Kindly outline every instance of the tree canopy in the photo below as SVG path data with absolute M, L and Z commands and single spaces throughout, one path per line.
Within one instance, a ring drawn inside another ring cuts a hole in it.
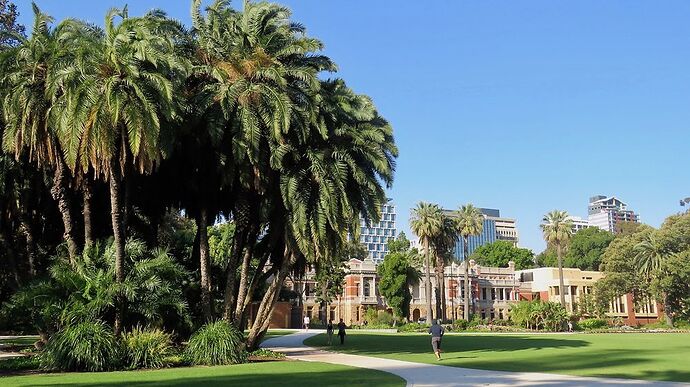
M 470 257 L 482 266 L 503 267 L 507 267 L 509 261 L 514 262 L 516 270 L 521 270 L 534 267 L 534 254 L 530 249 L 516 247 L 510 242 L 501 240 L 478 247 Z

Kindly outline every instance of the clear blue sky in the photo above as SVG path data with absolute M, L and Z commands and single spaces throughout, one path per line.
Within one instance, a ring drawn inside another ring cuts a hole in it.
M 392 123 L 400 152 L 395 183 L 390 193 L 398 207 L 400 229 L 408 231 L 409 210 L 420 200 L 435 202 L 449 209 L 470 201 L 477 206 L 499 208 L 504 216 L 517 218 L 522 246 L 541 251 L 544 246 L 538 227 L 543 214 L 555 208 L 585 217 L 588 197 L 595 194 L 616 195 L 641 214 L 642 221 L 657 227 L 666 216 L 679 211 L 678 200 L 690 194 L 690 1 L 579 1 L 575 2 L 535 1 L 440 1 L 294 0 L 282 2 L 294 10 L 294 19 L 306 25 L 309 34 L 324 40 L 327 54 L 339 64 L 341 76 L 358 92 L 372 96 L 382 114 Z M 100 23 L 108 7 L 125 5 L 126 1 L 37 0 L 38 5 L 58 19 L 70 16 Z M 164 9 L 172 16 L 189 24 L 189 1 L 129 0 L 131 15 L 156 7 Z M 29 0 L 18 0 L 22 22 L 30 26 L 31 12 Z

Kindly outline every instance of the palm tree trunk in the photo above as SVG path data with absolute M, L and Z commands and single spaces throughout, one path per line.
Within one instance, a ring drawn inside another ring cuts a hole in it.
M 559 279 L 559 287 L 560 301 L 561 305 L 565 308 L 566 306 L 565 302 L 564 285 L 563 271 L 562 256 L 562 248 L 559 242 L 557 246 L 557 257 L 558 261 Z
M 436 259 L 435 271 L 436 283 L 435 291 L 436 295 L 436 310 L 437 318 L 442 319 L 446 319 L 445 308 L 445 302 L 443 270 L 444 264 L 441 258 L 437 256 Z
M 276 276 L 275 275 L 258 308 L 256 316 L 247 338 L 247 349 L 252 350 L 258 345 L 260 339 L 268 328 L 270 321 L 270 317 L 285 279 L 289 272 L 294 257 L 286 246 L 282 264 Z
M 469 311 L 471 294 L 470 295 L 469 276 L 469 262 L 468 257 L 469 253 L 468 242 L 468 237 L 463 235 L 463 240 L 464 244 L 463 248 L 464 256 L 464 286 L 465 294 L 463 299 L 464 305 L 464 309 L 463 314 L 466 321 L 470 321 L 470 315 Z
M 82 187 L 83 193 L 83 207 L 84 229 L 84 239 L 85 249 L 89 248 L 93 245 L 94 239 L 93 235 L 92 212 L 92 182 L 88 174 L 84 178 Z
M 27 260 L 29 268 L 29 277 L 33 279 L 36 275 L 35 248 L 35 243 L 32 228 L 27 215 L 22 215 L 20 223 L 20 231 L 24 234 L 26 241 L 26 252 Z
M 109 181 L 111 209 L 111 218 L 115 249 L 115 272 L 116 282 L 121 285 L 124 281 L 125 237 L 124 233 L 122 208 L 120 170 L 117 158 L 113 157 L 110 163 L 110 176 Z M 115 335 L 119 335 L 122 331 L 122 327 L 124 311 L 124 300 L 121 294 L 116 297 L 116 307 L 114 327 Z
M 73 223 L 69 201 L 67 194 L 67 179 L 65 166 L 61 158 L 57 157 L 51 194 L 53 199 L 57 201 L 59 210 L 62 216 L 64 231 L 64 238 L 67 244 L 70 262 L 74 266 L 78 249 L 76 241 L 74 237 Z
M 255 241 L 258 235 L 258 226 L 254 226 L 252 231 L 249 234 L 247 246 L 244 251 L 242 263 L 240 270 L 240 281 L 237 294 L 237 300 L 234 313 L 234 320 L 237 324 L 241 324 L 245 308 L 243 302 L 249 289 L 249 269 L 255 246 Z
M 202 206 L 200 213 L 197 219 L 197 230 L 199 241 L 199 252 L 201 285 L 201 303 L 204 320 L 207 322 L 211 321 L 213 317 L 211 293 L 210 260 L 208 237 L 208 212 L 206 207 Z
M 668 327 L 671 328 L 673 327 L 673 317 L 671 309 L 669 305 L 670 305 L 670 300 L 668 294 L 669 293 L 664 293 L 663 299 L 664 305 L 664 311 L 665 321 Z
M 430 277 L 430 263 L 429 242 L 425 239 L 424 245 L 425 251 L 425 266 L 426 274 L 425 281 L 426 303 L 427 314 L 426 316 L 427 320 L 427 324 L 430 324 L 433 318 L 432 303 L 432 287 Z
M 226 272 L 227 272 L 224 300 L 224 306 L 223 319 L 229 323 L 234 323 L 234 313 L 237 300 L 235 291 L 237 271 L 237 267 L 240 255 L 244 250 L 247 239 L 249 220 L 249 204 L 244 194 L 240 194 L 233 208 L 233 216 L 236 227 L 233 237 L 233 243 Z

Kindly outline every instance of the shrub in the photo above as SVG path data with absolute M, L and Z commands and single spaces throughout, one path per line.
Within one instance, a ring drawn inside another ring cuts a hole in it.
M 220 365 L 241 363 L 246 361 L 246 353 L 244 350 L 243 335 L 234 327 L 224 321 L 217 321 L 203 326 L 193 334 L 185 351 L 185 355 L 191 364 L 198 365 Z
M 608 327 L 608 324 L 606 320 L 601 319 L 591 318 L 592 319 L 587 319 L 579 321 L 577 324 L 578 325 L 580 329 L 587 330 L 599 329 Z
M 165 358 L 172 354 L 172 336 L 169 334 L 159 329 L 145 329 L 138 326 L 128 333 L 123 336 L 123 346 L 125 350 L 125 355 L 129 368 L 160 368 L 166 365 Z
M 119 363 L 119 347 L 114 335 L 108 326 L 100 321 L 86 321 L 67 327 L 53 335 L 48 342 L 41 356 L 40 360 L 42 367 L 49 369 L 56 369 L 66 371 L 101 371 L 115 368 Z
M 36 356 L 23 356 L 21 357 L 11 358 L 0 361 L 0 371 L 12 371 L 33 370 L 38 369 L 40 365 L 39 358 Z
M 415 323 L 416 322 L 411 322 L 406 324 L 400 325 L 397 329 L 398 332 L 424 332 L 428 331 L 429 327 L 425 324 Z
M 453 326 L 455 330 L 467 330 L 469 327 L 469 321 L 463 319 L 459 319 L 454 321 Z
M 287 356 L 285 354 L 278 352 L 276 352 L 262 348 L 261 348 L 249 353 L 249 356 L 260 358 L 273 359 L 283 359 Z

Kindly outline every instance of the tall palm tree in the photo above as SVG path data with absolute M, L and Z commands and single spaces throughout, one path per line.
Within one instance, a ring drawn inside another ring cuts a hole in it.
M 411 229 L 418 237 L 422 245 L 425 257 L 425 288 L 427 305 L 427 323 L 430 323 L 433 318 L 432 303 L 432 289 L 430 275 L 430 268 L 432 264 L 432 259 L 431 244 L 433 239 L 436 238 L 441 231 L 443 226 L 443 213 L 438 205 L 424 202 L 419 202 L 416 207 L 412 210 L 412 216 L 410 220 L 410 225 Z
M 58 62 L 67 54 L 63 47 L 59 47 L 57 37 L 60 33 L 61 25 L 56 30 L 50 27 L 52 18 L 39 10 L 33 3 L 34 23 L 31 36 L 27 39 L 22 37 L 18 46 L 3 52 L 1 60 L 5 67 L 2 82 L 2 110 L 5 127 L 3 133 L 2 146 L 5 151 L 13 153 L 18 158 L 27 152 L 29 160 L 36 163 L 39 168 L 51 168 L 53 172 L 53 185 L 51 193 L 59 208 L 63 220 L 64 236 L 68 249 L 70 261 L 73 263 L 78 251 L 68 193 L 69 172 L 65 166 L 61 145 L 58 139 L 58 129 L 50 117 L 51 110 L 53 106 L 49 85 L 51 78 L 59 70 Z
M 291 143 L 287 138 L 295 131 L 302 131 L 302 140 L 309 138 L 309 122 L 313 117 L 315 96 L 319 88 L 318 71 L 336 69 L 328 58 L 314 54 L 323 47 L 320 41 L 307 37 L 302 26 L 289 21 L 290 10 L 277 4 L 245 2 L 243 12 L 238 12 L 230 8 L 227 1 L 218 0 L 206 9 L 204 16 L 200 9 L 201 0 L 194 0 L 192 6 L 194 32 L 198 39 L 200 62 L 199 71 L 206 80 L 196 102 L 202 111 L 213 111 L 226 133 L 230 147 L 226 151 L 233 161 L 227 179 L 230 183 L 234 202 L 232 216 L 236 226 L 232 250 L 227 271 L 224 312 L 224 319 L 237 320 L 236 301 L 247 288 L 245 269 L 249 262 L 242 261 L 239 294 L 235 294 L 236 270 L 240 255 L 247 257 L 253 243 L 251 235 L 258 233 L 258 197 L 277 182 L 269 182 L 272 172 L 279 168 L 279 159 L 273 155 L 283 155 Z
M 445 284 L 444 272 L 446 265 L 450 263 L 453 259 L 454 250 L 458 237 L 455 220 L 449 216 L 442 214 L 442 226 L 437 235 L 432 240 L 432 249 L 435 260 L 435 265 L 436 287 L 435 291 L 436 295 L 436 308 L 437 316 L 445 319 L 447 315 L 446 311 Z
M 90 166 L 97 175 L 106 176 L 110 190 L 111 216 L 115 249 L 115 273 L 117 282 L 121 283 L 125 277 L 124 265 L 126 232 L 122 186 L 135 167 L 140 174 L 150 172 L 161 158 L 161 122 L 171 122 L 177 119 L 176 86 L 185 72 L 184 67 L 176 53 L 173 38 L 174 30 L 159 12 L 140 17 L 129 17 L 125 9 L 110 9 L 105 18 L 105 30 L 82 35 L 74 39 L 74 45 L 85 47 L 90 54 L 63 71 L 65 88 L 64 102 L 72 129 L 78 133 L 69 135 L 70 146 L 66 147 L 66 155 L 73 168 L 87 172 Z M 123 313 L 122 303 L 116 314 L 115 331 L 120 333 Z M 117 16 L 122 20 L 115 24 Z
M 559 285 L 560 303 L 565 309 L 565 291 L 563 275 L 563 263 L 562 256 L 572 236 L 572 223 L 566 211 L 554 210 L 545 215 L 540 226 L 545 240 L 548 245 L 556 248 L 559 274 Z
M 639 274 L 645 276 L 648 280 L 658 275 L 664 264 L 674 253 L 670 250 L 668 246 L 664 244 L 662 240 L 656 236 L 654 232 L 650 232 L 645 235 L 643 240 L 634 246 L 635 258 L 635 264 Z M 668 298 L 668 296 L 665 292 L 662 296 L 664 307 L 664 314 L 666 322 L 669 327 L 673 327 L 673 315 Z
M 457 210 L 456 226 L 457 233 L 463 238 L 464 258 L 464 288 L 465 292 L 464 301 L 464 316 L 465 320 L 470 320 L 470 315 L 469 311 L 470 305 L 470 300 L 471 296 L 469 282 L 469 236 L 479 236 L 483 232 L 484 216 L 478 208 L 470 203 L 462 206 Z

